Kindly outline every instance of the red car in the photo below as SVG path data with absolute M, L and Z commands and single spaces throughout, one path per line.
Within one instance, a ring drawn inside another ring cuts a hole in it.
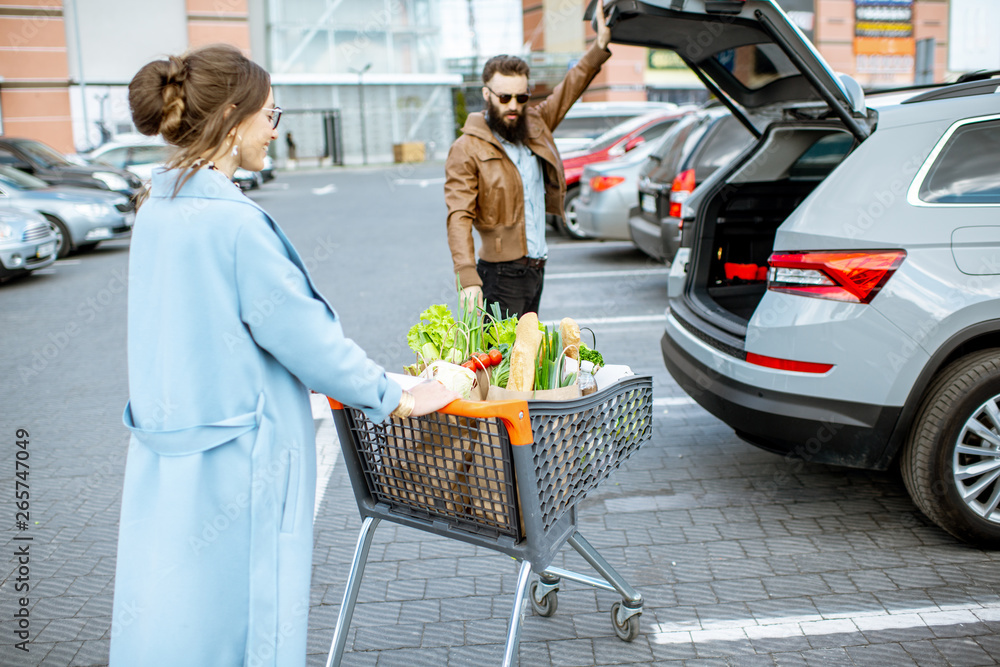
M 584 238 L 585 236 L 578 228 L 575 210 L 575 201 L 580 192 L 579 182 L 585 166 L 592 163 L 612 160 L 623 155 L 643 143 L 654 139 L 662 135 L 680 118 L 689 112 L 691 108 L 680 108 L 650 113 L 626 120 L 599 136 L 585 148 L 578 151 L 568 152 L 562 156 L 562 160 L 567 186 L 565 205 L 566 218 L 562 222 L 560 230 L 571 238 Z

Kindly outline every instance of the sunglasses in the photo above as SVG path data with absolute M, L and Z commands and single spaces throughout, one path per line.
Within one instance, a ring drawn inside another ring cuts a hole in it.
M 512 98 L 516 100 L 518 104 L 525 104 L 530 98 L 530 93 L 524 93 L 515 95 L 509 94 L 499 94 L 493 91 L 486 85 L 487 90 L 495 96 L 496 96 L 501 104 L 506 104 L 510 102 Z
M 276 129 L 279 123 L 283 110 L 277 106 L 273 108 L 263 108 L 262 111 L 267 112 L 271 112 L 271 116 L 269 118 L 271 125 L 271 129 Z

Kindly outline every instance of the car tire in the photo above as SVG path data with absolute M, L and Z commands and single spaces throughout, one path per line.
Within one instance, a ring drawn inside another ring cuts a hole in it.
M 903 480 L 914 502 L 929 519 L 959 539 L 986 549 L 1000 548 L 1000 442 L 1000 347 L 964 356 L 941 371 L 926 392 L 902 453 L 900 464 Z
M 44 215 L 45 218 L 56 235 L 56 259 L 62 259 L 68 256 L 74 249 L 71 236 L 68 230 L 63 222 L 54 216 Z
M 583 239 L 587 238 L 586 234 L 580 229 L 576 213 L 576 203 L 580 193 L 580 187 L 573 187 L 567 191 L 564 203 L 564 210 L 565 216 L 562 220 L 561 231 L 570 238 L 575 239 Z

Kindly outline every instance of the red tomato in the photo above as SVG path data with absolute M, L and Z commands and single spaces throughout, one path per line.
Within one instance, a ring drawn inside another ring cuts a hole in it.
M 474 360 L 470 359 L 462 363 L 461 366 L 470 370 L 475 371 L 476 369 L 476 365 Z
M 489 353 L 479 353 L 474 356 L 478 364 L 484 369 L 489 367 L 492 363 Z
M 489 351 L 489 355 L 490 359 L 492 365 L 498 365 L 502 360 L 502 355 L 499 350 L 494 348 Z

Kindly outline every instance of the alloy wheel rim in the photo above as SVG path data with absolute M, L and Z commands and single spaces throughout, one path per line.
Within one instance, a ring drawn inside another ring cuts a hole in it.
M 992 523 L 1000 524 L 1000 440 L 1000 395 L 992 397 L 977 408 L 963 426 L 955 446 L 952 463 L 953 480 L 960 497 L 969 509 Z
M 56 239 L 56 250 L 57 254 L 62 253 L 64 244 L 64 239 L 62 231 L 59 225 L 50 221 L 48 223 L 51 230 L 55 233 Z
M 565 207 L 565 220 L 567 227 L 574 230 L 578 230 L 577 219 L 577 215 L 575 210 L 576 206 L 576 198 L 573 198 Z

